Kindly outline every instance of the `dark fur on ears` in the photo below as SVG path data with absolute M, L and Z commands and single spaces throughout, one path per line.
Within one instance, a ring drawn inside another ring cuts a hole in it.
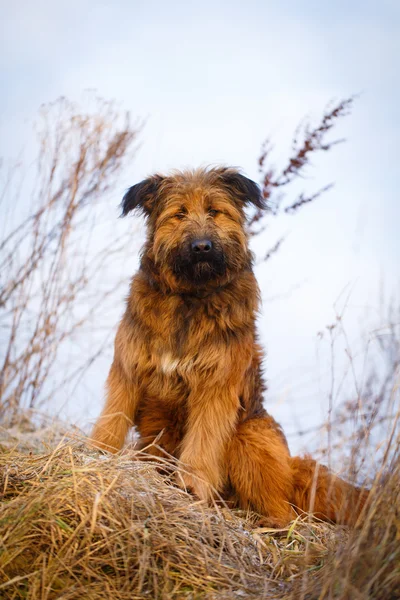
M 149 216 L 154 206 L 154 204 L 158 191 L 159 185 L 163 178 L 159 175 L 154 175 L 129 188 L 122 199 L 121 206 L 122 211 L 121 216 L 126 216 L 131 211 L 137 209 L 142 212 L 147 216 Z
M 256 183 L 233 169 L 225 169 L 221 174 L 222 180 L 228 188 L 233 194 L 235 198 L 245 205 L 251 204 L 259 209 L 266 209 L 267 205 L 260 188 Z

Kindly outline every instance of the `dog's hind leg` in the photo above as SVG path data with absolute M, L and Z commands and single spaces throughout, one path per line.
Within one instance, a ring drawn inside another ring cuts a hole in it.
M 234 491 L 234 501 L 240 508 L 249 508 L 268 518 L 270 524 L 279 527 L 286 526 L 295 515 L 290 503 L 292 495 L 292 471 L 289 452 L 284 438 L 281 433 L 271 427 L 271 419 L 267 417 L 260 417 L 247 420 L 239 424 L 236 431 L 228 447 L 227 458 L 228 479 Z
M 271 419 L 267 417 L 249 419 L 238 425 L 237 431 L 230 442 L 227 455 L 227 465 L 229 481 L 234 491 L 233 501 L 242 508 L 250 508 L 263 515 L 278 526 L 283 526 L 296 516 L 296 509 L 301 512 L 309 512 L 322 519 L 348 525 L 354 525 L 368 497 L 368 491 L 360 489 L 346 482 L 332 473 L 328 469 L 311 458 L 291 457 L 283 435 L 271 425 Z

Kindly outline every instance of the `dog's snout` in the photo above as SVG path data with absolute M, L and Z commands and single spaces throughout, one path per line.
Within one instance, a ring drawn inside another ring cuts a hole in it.
M 212 243 L 210 240 L 206 239 L 196 239 L 198 240 L 194 240 L 191 244 L 191 248 L 194 253 L 199 254 L 206 254 L 212 251 Z

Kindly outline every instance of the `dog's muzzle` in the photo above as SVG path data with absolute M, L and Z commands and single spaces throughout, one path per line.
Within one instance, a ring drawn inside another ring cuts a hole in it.
M 175 274 L 188 280 L 198 283 L 204 283 L 216 277 L 223 275 L 226 268 L 224 256 L 222 249 L 219 244 L 207 237 L 196 238 L 189 241 L 174 255 L 174 270 Z

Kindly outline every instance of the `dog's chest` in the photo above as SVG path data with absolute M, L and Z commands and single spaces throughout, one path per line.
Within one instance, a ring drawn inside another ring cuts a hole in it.
M 174 357 L 172 353 L 166 350 L 160 357 L 159 366 L 160 371 L 165 375 L 173 374 L 177 369 L 180 363 L 180 359 Z
M 159 357 L 156 358 L 156 368 L 161 375 L 165 378 L 184 378 L 190 374 L 198 363 L 198 356 L 186 355 L 176 356 L 173 351 L 168 350 L 164 350 Z
M 210 314 L 200 302 L 193 303 L 181 302 L 166 321 L 166 326 L 162 331 L 157 332 L 150 342 L 152 361 L 158 372 L 166 377 L 173 376 L 185 377 L 204 364 L 204 350 L 218 338 L 218 343 L 222 345 L 221 333 L 214 314 Z
M 185 394 L 215 376 L 216 370 L 224 376 L 230 367 L 233 349 L 241 342 L 243 324 L 240 318 L 241 312 L 234 304 L 223 303 L 224 298 L 216 296 L 208 298 L 164 297 L 158 304 L 155 300 L 145 311 L 141 311 L 140 317 L 145 326 L 140 330 L 143 350 L 139 364 L 138 375 L 142 388 L 146 388 L 146 395 L 167 398 L 179 396 Z

